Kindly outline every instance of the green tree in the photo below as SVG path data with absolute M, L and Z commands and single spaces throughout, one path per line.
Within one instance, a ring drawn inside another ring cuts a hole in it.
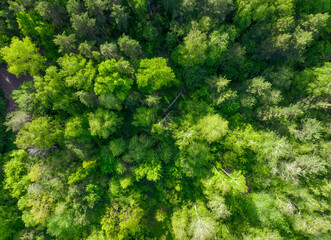
M 43 67 L 46 60 L 44 57 L 39 54 L 39 49 L 31 42 L 30 38 L 26 37 L 23 40 L 19 40 L 17 37 L 13 37 L 10 46 L 2 48 L 1 51 L 2 58 L 7 62 L 8 66 L 8 71 L 16 75 L 17 76 L 29 74 L 33 76 L 37 74 Z
M 60 141 L 63 135 L 63 132 L 59 122 L 55 120 L 50 117 L 46 116 L 47 117 L 40 117 L 35 119 L 31 122 L 28 122 L 20 131 L 17 135 L 15 143 L 19 148 L 26 149 L 30 147 L 34 147 L 40 150 L 46 150 L 51 148 L 52 146 Z
M 176 82 L 175 75 L 171 68 L 167 66 L 167 60 L 163 58 L 159 57 L 159 58 L 148 59 L 144 59 L 140 61 L 140 66 L 136 74 L 137 84 L 139 88 L 147 92 L 152 92 L 160 89 L 166 86 L 170 86 Z
M 78 50 L 80 53 L 81 54 L 87 58 L 92 59 L 93 57 L 93 55 L 95 47 L 94 48 L 95 41 L 90 42 L 86 41 L 82 43 L 81 43 L 78 48 Z
M 205 14 L 214 18 L 215 19 L 219 19 L 220 21 L 224 21 L 228 14 L 232 11 L 233 7 L 233 1 L 231 0 L 208 0 L 207 3 L 204 8 Z
M 67 18 L 65 12 L 65 7 L 62 1 L 56 1 L 52 2 L 46 1 L 41 1 L 36 4 L 35 8 L 39 15 L 43 17 L 45 20 L 53 22 L 54 24 L 58 26 L 62 26 L 64 25 Z
M 133 120 L 132 124 L 137 127 L 148 128 L 152 126 L 155 123 L 156 119 L 156 109 L 154 108 L 149 108 L 141 107 L 137 109 L 133 116 L 134 122 Z
M 230 174 L 223 169 L 219 170 L 214 166 L 213 169 L 213 175 L 210 177 L 206 179 L 202 180 L 202 184 L 205 186 L 204 191 L 205 195 L 213 197 L 216 192 L 216 196 L 219 195 L 230 195 L 234 196 L 239 195 L 243 193 L 246 193 L 248 189 L 246 185 L 246 180 L 245 178 L 239 170 L 239 172 L 235 171 Z
M 88 117 L 89 124 L 90 128 L 89 129 L 91 133 L 91 135 L 95 136 L 99 136 L 101 138 L 107 139 L 111 134 L 115 132 L 121 122 L 121 118 L 118 117 L 114 112 L 102 109 L 103 108 L 99 108 L 94 112 L 89 114 Z
M 86 118 L 82 116 L 76 116 L 67 120 L 65 124 L 64 137 L 67 139 L 82 139 L 87 138 L 89 137 L 88 124 L 87 118 Z
M 58 239 L 64 239 L 69 237 L 73 237 L 74 238 L 79 235 L 80 231 L 81 231 L 81 227 L 75 220 L 74 214 L 73 210 L 65 210 L 67 211 L 60 215 L 57 215 L 53 216 L 48 220 L 47 225 L 47 233 L 57 238 Z
M 29 119 L 30 118 L 29 114 L 25 111 L 23 110 L 19 110 L 21 111 L 16 111 L 12 112 L 7 115 L 5 125 L 6 125 L 8 130 L 10 130 L 14 132 L 17 132 L 21 130 Z
M 217 114 L 215 115 L 211 115 L 201 118 L 195 127 L 198 133 L 199 138 L 205 140 L 209 143 L 215 142 L 216 141 L 227 134 L 228 128 L 228 122 L 218 115 Z
M 119 30 L 122 31 L 123 29 L 126 33 L 127 31 L 127 24 L 129 16 L 127 13 L 126 9 L 124 7 L 120 5 L 114 4 L 111 9 L 111 17 L 114 18 Z
M 74 0 L 68 0 L 66 7 L 67 8 L 67 12 L 72 15 L 76 14 L 76 15 L 81 13 L 82 11 L 82 5 L 80 1 Z
M 97 95 L 105 94 L 110 93 L 114 93 L 121 101 L 125 100 L 133 82 L 133 80 L 127 77 L 119 72 L 120 70 L 115 59 L 110 59 L 112 60 L 107 60 L 99 64 L 98 70 L 99 74 L 95 80 L 94 91 Z
M 25 193 L 28 186 L 30 182 L 27 174 L 28 168 L 27 163 L 28 165 L 29 158 L 27 153 L 23 150 L 16 150 L 10 154 L 11 160 L 4 165 L 5 180 L 4 181 L 4 188 L 9 190 L 11 195 L 12 196 L 16 198 L 20 197 Z
M 95 34 L 95 29 L 96 19 L 92 18 L 89 18 L 88 13 L 86 12 L 78 15 L 74 15 L 71 17 L 72 27 L 76 33 L 76 36 L 81 39 L 93 39 L 96 37 Z
M 56 66 L 51 66 L 47 69 L 44 77 L 39 76 L 35 76 L 34 81 L 34 87 L 36 88 L 36 92 L 33 96 L 33 100 L 38 103 L 42 106 L 44 110 L 48 109 L 69 111 L 73 111 L 75 110 L 73 102 L 77 101 L 77 96 L 71 93 L 74 91 L 63 84 L 63 79 Z
M 73 87 L 79 90 L 91 91 L 93 88 L 93 82 L 96 75 L 96 69 L 95 69 L 92 61 L 88 61 L 80 55 L 75 55 L 72 54 L 68 55 L 63 56 L 65 57 L 58 58 L 58 62 L 61 67 L 59 75 L 63 76 L 67 86 Z
M 325 64 L 321 67 L 317 67 L 313 69 L 307 69 L 302 72 L 296 76 L 295 81 L 295 83 L 301 91 L 306 94 L 310 94 L 308 95 L 315 98 L 320 98 L 320 97 L 324 98 L 329 96 L 330 95 L 331 87 L 330 80 L 329 82 L 328 77 L 330 74 L 331 63 L 323 63 Z
M 136 59 L 142 54 L 142 50 L 140 44 L 139 46 L 139 42 L 133 39 L 126 35 L 122 35 L 118 40 L 118 44 L 122 53 L 127 57 L 131 58 L 132 59 Z
M 207 51 L 208 47 L 207 40 L 207 35 L 199 30 L 197 29 L 192 29 L 184 39 L 184 43 L 178 47 L 178 60 L 177 58 L 178 63 L 184 67 L 191 67 L 203 65 L 205 63 L 207 56 Z
M 172 226 L 174 235 L 176 239 L 187 239 L 187 238 L 203 240 L 204 239 L 211 239 L 215 238 L 217 231 L 216 225 L 217 227 L 216 221 L 212 218 L 210 213 L 207 209 L 202 202 L 198 202 L 188 207 L 184 205 L 184 208 L 175 211 L 172 217 Z
M 113 203 L 108 207 L 104 216 L 101 221 L 102 228 L 105 232 L 106 238 L 115 239 L 123 239 L 128 238 L 129 234 L 133 234 L 139 230 L 139 225 L 144 215 L 144 211 L 135 201 L 131 201 L 129 204 L 125 204 Z
M 34 97 L 35 89 L 33 82 L 29 81 L 25 81 L 24 83 L 20 85 L 18 89 L 14 90 L 13 91 L 11 96 L 18 105 L 18 108 L 23 111 L 32 112 L 37 108 L 37 107 L 33 98 Z
M 207 64 L 213 66 L 217 66 L 217 64 L 220 64 L 220 60 L 223 54 L 223 53 L 227 48 L 229 41 L 229 34 L 227 33 L 221 33 L 218 31 L 214 31 L 209 35 L 208 48 L 208 60 Z
M 59 46 L 59 52 L 66 53 L 68 53 L 75 52 L 76 48 L 76 41 L 75 34 L 71 34 L 67 35 L 64 31 L 62 34 L 58 34 L 54 39 L 54 43 Z
M 105 59 L 110 59 L 112 58 L 119 59 L 120 55 L 119 56 L 119 51 L 117 46 L 116 43 L 105 43 L 101 45 L 100 46 L 100 51 L 102 55 L 103 55 Z
M 22 12 L 17 13 L 17 22 L 21 31 L 24 35 L 32 38 L 39 46 L 43 46 L 47 57 L 54 59 L 57 55 L 57 50 L 53 42 L 53 36 L 55 31 L 53 25 L 45 22 L 36 12 L 32 10 L 28 13 Z

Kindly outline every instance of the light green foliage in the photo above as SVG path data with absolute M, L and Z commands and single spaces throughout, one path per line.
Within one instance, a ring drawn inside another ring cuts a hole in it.
M 25 124 L 28 120 L 29 118 L 29 114 L 26 112 L 22 110 L 20 111 L 15 111 L 8 114 L 6 118 L 6 122 L 4 123 L 8 130 L 10 130 L 14 132 L 18 132 L 19 131 L 23 128 Z
M 237 92 L 229 89 L 228 90 L 228 86 L 230 82 L 231 81 L 221 76 L 218 77 L 214 76 L 209 79 L 208 83 L 210 87 L 211 94 L 210 98 L 212 99 L 213 103 L 215 106 L 219 106 L 224 102 L 226 101 L 235 99 L 237 96 Z
M 116 157 L 120 155 L 125 152 L 126 148 L 126 143 L 124 139 L 120 138 L 118 139 L 112 140 L 109 145 L 109 149 L 110 149 L 114 157 Z
M 331 64 L 329 63 L 325 63 L 323 67 L 319 68 L 315 68 L 314 70 L 315 80 L 308 84 L 307 92 L 312 95 L 312 96 L 317 97 L 328 95 L 329 97 L 331 90 L 331 84 L 329 80 L 329 77 L 331 73 Z
M 69 237 L 74 238 L 75 238 L 75 236 L 79 235 L 81 228 L 75 221 L 74 215 L 73 211 L 66 210 L 66 212 L 60 215 L 56 215 L 50 218 L 47 223 L 47 233 L 57 238 L 58 239 L 64 239 Z
M 322 125 L 319 121 L 315 119 L 308 118 L 301 121 L 303 122 L 296 128 L 291 128 L 290 131 L 296 138 L 303 142 L 311 142 L 319 140 L 321 137 L 322 132 L 324 129 Z
M 59 73 L 64 79 L 67 85 L 68 86 L 73 87 L 78 90 L 83 90 L 87 91 L 92 90 L 93 85 L 93 81 L 96 76 L 96 70 L 94 67 L 92 62 L 85 59 L 82 56 L 70 54 L 65 56 L 58 59 L 58 62 L 61 68 Z
M 115 65 L 117 69 L 120 73 L 125 75 L 128 76 L 132 77 L 135 71 L 135 70 L 129 61 L 125 60 L 122 58 L 120 58 L 115 64 Z
M 101 106 L 108 109 L 115 110 L 121 110 L 122 108 L 122 104 L 120 100 L 118 98 L 111 94 L 103 94 L 98 97 L 98 101 L 100 105 Z
M 107 1 L 105 0 L 100 0 L 96 1 L 90 0 L 85 0 L 85 5 L 88 11 L 89 12 L 94 15 L 98 14 L 102 14 L 102 10 L 106 10 L 107 8 Z
M 189 217 L 188 210 L 187 206 L 183 206 L 182 208 L 177 210 L 178 211 L 174 211 L 172 218 L 172 227 L 176 239 L 187 239 L 188 237 L 187 228 L 189 221 Z
M 245 98 L 242 99 L 242 102 L 243 106 L 251 107 L 255 105 L 255 100 L 258 100 L 260 104 L 263 104 L 274 105 L 278 103 L 282 100 L 281 92 L 278 90 L 273 90 L 272 87 L 271 83 L 267 82 L 263 77 L 257 77 L 252 79 L 249 86 L 247 90 L 247 92 L 251 94 L 252 95 L 245 95 Z
M 174 212 L 172 219 L 172 224 L 174 235 L 176 239 L 188 239 L 186 238 L 195 239 L 200 239 L 198 240 L 207 239 L 213 239 L 216 235 L 216 221 L 212 218 L 210 213 L 206 207 L 204 206 L 202 202 L 198 202 L 193 204 L 188 208 L 187 206 Z
M 321 97 L 329 96 L 331 91 L 331 85 L 329 79 L 329 77 L 331 73 L 331 65 L 330 63 L 326 63 L 321 67 L 320 67 L 312 69 L 308 69 L 304 71 L 299 75 L 297 76 L 295 80 L 298 85 L 299 88 L 306 92 L 311 96 L 316 98 Z
M 33 220 L 36 224 L 43 223 L 49 218 L 54 207 L 54 200 L 53 198 L 49 196 L 45 196 L 44 194 L 37 194 L 39 195 L 35 195 L 30 199 L 28 199 L 27 207 L 31 207 L 30 211 L 31 217 L 32 215 Z
M 179 64 L 185 67 L 189 67 L 198 66 L 204 64 L 207 57 L 207 50 L 208 46 L 207 42 L 207 38 L 206 34 L 197 29 L 192 29 L 184 39 L 184 41 L 183 45 L 180 45 L 178 49 L 178 55 L 179 53 L 178 62 Z
M 264 78 L 260 77 L 259 77 L 252 79 L 251 83 L 247 91 L 252 94 L 260 96 L 266 95 L 264 94 L 269 91 L 271 87 L 271 85 L 270 83 L 265 81 Z
M 180 149 L 184 148 L 192 144 L 198 140 L 204 140 L 210 143 L 214 142 L 218 140 L 226 135 L 228 131 L 228 122 L 217 114 L 208 114 L 200 119 L 196 124 L 191 126 L 186 122 L 184 122 L 182 127 L 177 129 L 174 133 L 174 136 L 177 141 L 176 142 Z
M 285 229 L 288 227 L 285 218 L 275 207 L 275 201 L 270 195 L 263 193 L 259 193 L 257 194 L 251 194 L 252 200 L 255 205 L 257 213 L 258 218 L 262 225 L 271 228 L 277 227 L 281 229 Z
M 132 234 L 139 231 L 139 225 L 143 216 L 144 216 L 144 212 L 135 201 L 132 201 L 128 204 L 123 204 L 113 203 L 107 208 L 106 212 L 101 221 L 102 229 L 105 233 L 107 239 L 126 239 L 130 233 Z
M 310 45 L 314 37 L 318 36 L 322 31 L 322 29 L 326 26 L 328 18 L 330 17 L 328 13 L 323 14 L 319 13 L 320 14 L 313 15 L 313 14 L 306 16 L 304 20 L 301 21 L 300 27 L 297 27 L 294 33 L 294 42 L 295 48 L 302 50 L 303 50 Z
M 208 55 L 209 59 L 208 60 L 208 64 L 211 65 L 216 65 L 220 63 L 220 60 L 223 54 L 223 53 L 227 48 L 229 40 L 229 34 L 227 33 L 221 33 L 218 31 L 214 31 L 209 35 L 208 48 L 209 52 Z
M 267 228 L 259 229 L 261 228 L 250 228 L 248 233 L 243 234 L 243 239 L 246 240 L 251 240 L 253 239 L 258 240 L 269 239 L 280 240 L 284 239 L 280 234 L 278 231 L 269 229 Z
M 97 106 L 98 99 L 97 98 L 93 92 L 90 92 L 80 91 L 75 93 L 75 94 L 79 99 L 79 101 L 89 108 L 93 108 Z
M 90 128 L 89 129 L 91 133 L 91 135 L 95 136 L 99 136 L 101 138 L 107 139 L 111 134 L 115 132 L 119 125 L 121 121 L 121 119 L 114 112 L 102 109 L 103 108 L 98 108 L 95 112 L 88 114 L 88 119 Z
M 12 197 L 18 198 L 24 194 L 29 184 L 29 178 L 27 174 L 27 165 L 29 160 L 28 155 L 24 150 L 19 150 L 12 152 L 10 156 L 11 160 L 5 164 L 4 169 L 5 177 L 4 184 L 4 188 L 9 190 Z
M 133 120 L 132 124 L 137 127 L 147 128 L 151 127 L 154 122 L 155 124 L 156 118 L 156 109 L 154 108 L 149 108 L 141 107 L 137 109 L 133 116 L 134 122 Z
M 117 45 L 114 43 L 105 43 L 101 45 L 100 46 L 100 51 L 103 56 L 105 59 L 109 59 L 113 58 L 118 59 L 120 55 L 119 54 Z
M 311 155 L 303 155 L 297 157 L 294 163 L 300 168 L 300 171 L 301 175 L 305 176 L 314 177 L 324 175 L 328 174 L 327 173 L 327 171 L 328 165 L 326 161 L 317 156 Z
M 247 192 L 246 180 L 244 176 L 239 172 L 233 172 L 230 174 L 223 169 L 219 170 L 218 170 L 214 167 L 213 171 L 213 176 L 204 180 L 202 180 L 202 182 L 205 187 L 205 194 L 209 196 L 213 196 L 215 194 L 213 193 L 224 195 L 228 194 L 234 196 L 243 193 Z
M 214 214 L 216 218 L 226 218 L 231 215 L 231 213 L 226 206 L 224 197 L 221 196 L 217 194 L 213 194 L 215 195 L 208 196 L 209 202 L 208 200 L 208 204 L 209 210 L 210 208 L 213 214 Z
M 158 107 L 161 99 L 162 98 L 157 95 L 148 95 L 144 101 L 145 104 L 150 107 L 155 107 L 159 108 Z
M 22 40 L 20 40 L 16 37 L 13 37 L 10 46 L 1 49 L 1 55 L 3 59 L 7 62 L 8 66 L 8 71 L 16 75 L 17 76 L 29 74 L 33 76 L 39 72 L 39 70 L 43 68 L 43 65 L 46 60 L 44 57 L 39 54 L 39 49 L 31 42 L 30 38 L 26 37 Z
M 67 120 L 65 124 L 64 137 L 67 139 L 84 138 L 89 136 L 89 133 L 87 129 L 88 124 L 87 123 L 87 118 L 83 116 L 76 116 Z
M 274 133 L 270 132 L 271 133 L 264 133 L 261 137 L 258 142 L 259 146 L 256 146 L 257 157 L 260 162 L 265 164 L 266 160 L 272 173 L 275 174 L 278 172 L 277 167 L 277 162 L 281 160 L 282 159 L 290 158 L 294 153 L 292 144 L 289 143 L 286 138 L 280 138 L 276 135 Z
M 277 0 L 270 3 L 266 0 L 254 1 L 254 2 L 247 0 L 236 1 L 237 9 L 235 17 L 234 15 L 234 20 L 239 27 L 243 29 L 247 28 L 254 22 L 265 20 L 273 20 L 277 18 L 277 17 L 281 17 L 291 15 L 294 10 L 293 1 L 291 0 Z
M 144 59 L 140 61 L 140 66 L 136 75 L 137 83 L 138 87 L 142 90 L 148 92 L 152 92 L 160 89 L 167 86 L 168 87 L 175 83 L 175 75 L 171 68 L 167 66 L 167 59 L 159 57 L 158 58 L 148 59 Z
M 86 194 L 84 198 L 84 200 L 88 202 L 88 206 L 91 208 L 93 208 L 100 199 L 101 190 L 99 185 L 95 184 L 94 184 L 90 182 L 90 183 L 86 185 L 85 190 Z
M 149 181 L 153 181 L 155 182 L 161 178 L 161 171 L 162 167 L 160 163 L 153 159 L 151 159 L 153 160 L 145 164 L 140 164 L 139 167 L 135 168 L 134 171 L 135 176 L 137 181 L 145 177 Z M 150 152 L 149 152 L 150 154 L 152 153 Z
M 222 137 L 225 136 L 228 130 L 228 122 L 218 115 L 216 114 L 214 115 L 209 115 L 202 118 L 199 121 L 195 127 L 197 131 L 200 138 L 206 140 L 209 144 L 218 140 Z
M 98 95 L 110 93 L 114 93 L 122 102 L 125 99 L 130 89 L 133 82 L 133 80 L 120 73 L 118 68 L 116 64 L 117 63 L 115 59 L 111 59 L 113 60 L 107 60 L 99 64 L 98 70 L 99 74 L 95 81 L 94 90 L 94 92 Z
M 31 112 L 35 109 L 36 105 L 34 102 L 33 96 L 35 91 L 35 87 L 34 87 L 32 82 L 28 81 L 26 81 L 22 84 L 21 84 L 19 88 L 13 91 L 11 96 L 18 105 L 18 108 L 21 110 Z
M 330 222 L 322 216 L 316 216 L 309 214 L 303 214 L 298 216 L 294 219 L 294 223 L 293 225 L 295 230 L 300 232 L 304 232 L 310 235 L 313 235 L 318 236 L 324 233 L 328 234 L 330 230 Z
M 31 10 L 29 13 L 23 12 L 18 12 L 17 15 L 17 22 L 23 34 L 26 36 L 32 37 L 36 41 L 38 45 L 47 47 L 46 48 L 47 53 L 47 57 L 53 58 L 56 57 L 55 51 L 56 51 L 54 44 L 52 40 L 54 33 L 54 28 L 52 24 L 47 23 L 39 16 L 35 10 Z M 42 8 L 36 8 L 36 10 L 40 9 Z M 39 5 L 42 3 L 41 1 Z
M 90 174 L 94 171 L 97 165 L 97 160 L 91 160 L 89 161 L 84 161 L 81 167 L 78 168 L 76 172 L 69 176 L 68 180 L 68 184 L 71 184 L 82 181 L 83 180 Z
M 81 9 L 82 7 L 80 2 L 76 0 L 68 0 L 66 7 L 69 14 L 78 14 L 80 13 L 82 9 Z
M 52 108 L 55 110 L 63 109 L 61 110 L 72 110 L 72 102 L 76 101 L 77 97 L 72 94 L 72 90 L 67 87 L 63 84 L 63 80 L 60 74 L 58 69 L 54 66 L 50 66 L 50 67 L 46 69 L 46 73 L 44 77 L 38 76 L 34 77 L 34 87 L 36 88 L 36 92 L 34 96 L 34 101 L 40 104 L 46 109 Z
M 30 147 L 34 147 L 40 150 L 46 150 L 50 148 L 59 141 L 60 141 L 63 135 L 63 130 L 58 121 L 53 119 L 50 117 L 40 117 L 35 119 L 31 122 L 28 122 L 20 131 L 17 136 L 15 143 L 19 148 L 26 149 Z

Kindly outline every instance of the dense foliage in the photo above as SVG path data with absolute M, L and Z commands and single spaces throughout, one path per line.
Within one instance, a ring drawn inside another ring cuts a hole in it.
M 16 110 L 6 115 L 6 101 L 0 93 L 0 239 L 77 239 L 95 240 L 118 239 L 331 239 L 330 204 L 331 188 L 330 175 L 331 25 L 331 4 L 328 0 L 38 0 L 0 0 L 0 63 L 17 76 L 29 74 L 34 80 L 25 82 L 11 95 L 17 104 Z

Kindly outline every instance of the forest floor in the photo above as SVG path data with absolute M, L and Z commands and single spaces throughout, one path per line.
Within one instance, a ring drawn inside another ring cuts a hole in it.
M 12 91 L 18 89 L 19 86 L 25 81 L 31 81 L 32 79 L 32 77 L 28 76 L 22 76 L 18 78 L 14 75 L 8 72 L 6 68 L 2 67 L 4 68 L 0 68 L 0 87 L 4 93 L 6 98 L 8 99 L 8 105 L 7 112 L 10 112 L 15 110 L 16 105 L 14 101 L 10 96 L 11 96 Z

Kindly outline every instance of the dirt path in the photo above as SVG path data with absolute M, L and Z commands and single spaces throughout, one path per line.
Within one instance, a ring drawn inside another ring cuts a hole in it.
M 11 112 L 11 111 L 15 110 L 16 105 L 12 98 L 10 96 L 13 90 L 17 89 L 24 81 L 31 81 L 32 79 L 32 77 L 28 76 L 22 76 L 18 78 L 14 75 L 8 72 L 6 68 L 0 68 L 0 87 L 4 93 L 6 98 L 8 99 L 8 103 L 9 103 L 7 110 L 7 112 Z

